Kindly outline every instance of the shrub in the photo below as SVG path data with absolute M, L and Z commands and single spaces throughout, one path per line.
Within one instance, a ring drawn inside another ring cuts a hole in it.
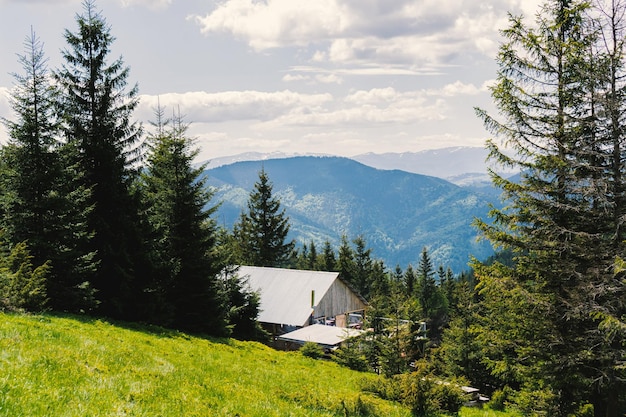
M 318 359 L 324 356 L 324 351 L 317 343 L 311 342 L 305 342 L 305 343 L 300 350 L 301 354 L 307 357 L 313 358 L 314 359 Z
M 523 415 L 546 416 L 558 415 L 560 410 L 558 401 L 558 397 L 550 388 L 545 388 L 541 389 L 523 389 L 516 394 L 514 399 L 517 407 Z
M 353 337 L 345 340 L 341 347 L 334 352 L 333 359 L 334 361 L 341 365 L 357 371 L 367 371 L 369 367 L 367 360 L 361 348 L 358 337 Z
M 437 416 L 444 413 L 457 415 L 465 400 L 465 395 L 458 383 L 444 381 L 428 372 L 425 362 L 419 362 L 415 372 L 408 374 L 404 374 L 365 383 L 362 389 L 376 394 L 383 399 L 401 402 L 411 409 L 413 415 L 422 417 Z
M 492 393 L 489 403 L 489 408 L 496 411 L 504 411 L 506 408 L 508 400 L 509 401 L 512 394 L 512 389 L 506 385 L 502 390 L 497 390 Z

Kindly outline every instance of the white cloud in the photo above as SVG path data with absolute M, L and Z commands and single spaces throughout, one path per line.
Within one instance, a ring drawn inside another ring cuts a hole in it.
M 371 63 L 416 66 L 445 64 L 456 57 L 471 53 L 493 55 L 499 40 L 498 30 L 506 25 L 508 11 L 517 12 L 536 9 L 536 0 L 532 0 L 533 6 L 529 6 L 527 0 L 513 0 L 489 3 L 466 0 L 398 0 L 391 2 L 387 0 L 269 0 L 261 1 L 247 0 L 226 0 L 205 16 L 193 16 L 204 34 L 217 32 L 228 33 L 246 42 L 256 50 L 293 46 L 315 46 L 310 59 L 315 62 L 356 63 Z
M 0 118 L 4 117 L 9 119 L 11 112 L 11 108 L 9 102 L 10 93 L 9 88 L 3 87 L 0 86 Z M 0 144 L 6 143 L 9 138 L 8 133 L 5 128 L 4 123 L 0 123 Z
M 257 124 L 257 128 L 265 130 L 276 129 L 280 127 L 309 127 L 330 128 L 342 126 L 363 129 L 386 124 L 407 124 L 430 120 L 443 120 L 446 116 L 447 106 L 443 100 L 437 99 L 430 99 L 424 94 L 420 92 L 399 92 L 391 88 L 354 92 L 342 99 L 337 99 L 327 106 L 317 108 L 312 111 L 303 111 L 303 109 L 294 109 L 274 119 Z
M 53 5 L 55 4 L 62 5 L 75 3 L 79 5 L 81 0 L 0 0 L 0 5 L 3 4 L 31 4 L 35 5 L 38 4 Z
M 11 110 L 9 98 L 10 98 L 10 89 L 6 87 L 1 87 L 0 85 L 0 117 L 4 116 L 5 117 L 9 114 Z
M 142 96 L 139 112 L 143 120 L 151 120 L 158 101 L 168 111 L 179 109 L 193 125 L 199 123 L 203 124 L 238 123 L 240 128 L 244 127 L 252 132 L 291 129 L 299 127 L 329 129 L 340 127 L 344 128 L 365 129 L 372 127 L 393 124 L 414 124 L 443 120 L 451 117 L 448 98 L 465 95 L 477 95 L 485 92 L 485 86 L 478 87 L 458 81 L 436 89 L 405 91 L 400 91 L 390 87 L 354 91 L 343 97 L 329 94 L 310 94 L 298 93 L 288 90 L 272 92 L 246 91 L 231 91 L 215 93 L 199 92 L 192 92 L 181 94 L 166 94 L 159 96 Z
M 318 74 L 315 79 L 321 83 L 328 84 L 341 84 L 343 83 L 343 79 L 336 74 Z
M 126 7 L 139 6 L 146 7 L 152 10 L 162 10 L 166 9 L 171 5 L 173 0 L 119 0 L 122 7 Z
M 310 81 L 312 77 L 300 74 L 293 74 L 289 73 L 284 76 L 283 76 L 282 80 L 285 82 L 306 81 Z
M 259 50 L 287 45 L 306 45 L 312 40 L 326 39 L 337 35 L 343 31 L 345 24 L 345 14 L 341 12 L 335 0 L 269 0 L 265 2 L 259 2 L 252 0 L 229 0 L 219 5 L 213 12 L 203 17 L 194 15 L 193 19 L 201 25 L 203 33 L 216 32 L 225 32 L 230 33 L 239 38 L 247 40 L 252 48 Z
M 446 97 L 450 97 L 462 95 L 475 95 L 486 92 L 488 90 L 484 84 L 478 87 L 472 84 L 467 84 L 457 80 L 456 82 L 446 85 L 442 88 L 438 90 L 432 90 L 428 93 L 431 95 L 441 96 Z
M 140 112 L 144 115 L 148 113 L 152 114 L 159 102 L 164 109 L 180 109 L 182 114 L 185 114 L 190 122 L 219 122 L 235 120 L 270 120 L 292 109 L 298 109 L 302 111 L 310 111 L 332 100 L 332 96 L 328 94 L 304 94 L 285 90 L 274 92 L 246 91 L 231 91 L 215 93 L 199 92 L 190 92 L 181 94 L 171 93 L 158 96 L 141 96 Z

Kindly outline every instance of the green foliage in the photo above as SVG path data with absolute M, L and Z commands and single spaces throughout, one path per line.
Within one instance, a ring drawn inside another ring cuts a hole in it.
M 232 272 L 228 266 L 222 272 L 220 280 L 226 299 L 227 321 L 228 325 L 231 330 L 231 337 L 242 340 L 250 340 L 263 342 L 267 342 L 270 338 L 269 333 L 262 328 L 261 324 L 257 321 L 257 317 L 260 311 L 260 297 L 259 293 L 251 289 L 247 281 L 237 275 L 236 270 Z
M 435 417 L 445 413 L 457 415 L 466 399 L 464 394 L 459 384 L 444 381 L 431 374 L 428 370 L 425 362 L 421 361 L 417 366 L 415 371 L 408 374 L 396 375 L 390 378 L 386 378 L 374 385 L 366 384 L 365 389 L 375 393 L 382 398 L 402 402 L 410 408 L 413 416 L 426 417 L 431 416 Z
M 515 393 L 513 397 L 515 401 L 515 407 L 523 416 L 550 416 L 559 415 L 563 413 L 562 407 L 566 405 L 559 402 L 558 395 L 549 388 L 537 389 L 527 389 L 525 388 Z
M 14 246 L 4 253 L 0 259 L 0 309 L 5 310 L 24 310 L 36 312 L 43 311 L 46 307 L 47 302 L 46 285 L 50 270 L 50 265 L 47 263 L 35 267 L 32 262 L 33 258 L 29 251 L 26 243 L 22 242 Z
M 88 281 L 95 268 L 93 260 L 94 254 L 87 248 L 91 235 L 86 228 L 86 216 L 91 212 L 87 202 L 90 192 L 76 183 L 81 176 L 74 171 L 75 165 L 67 159 L 69 148 L 59 141 L 60 121 L 57 114 L 58 92 L 50 82 L 42 44 L 33 32 L 25 42 L 25 54 L 18 56 L 23 69 L 23 74 L 14 74 L 17 85 L 12 91 L 11 104 L 16 116 L 14 121 L 4 120 L 9 131 L 10 141 L 1 148 L 0 161 L 2 173 L 0 188 L 1 225 L 9 242 L 14 245 L 27 241 L 34 264 L 49 263 L 49 276 L 45 284 L 51 307 L 68 311 L 89 311 L 94 307 L 93 290 Z
M 289 218 L 285 215 L 285 211 L 280 209 L 280 201 L 272 195 L 272 185 L 266 172 L 262 169 L 259 173 L 259 179 L 254 186 L 254 190 L 250 193 L 246 213 L 242 212 L 238 222 L 234 225 L 233 234 L 239 247 L 240 263 L 253 266 L 261 266 L 280 267 L 287 264 L 291 256 L 295 243 L 286 241 L 289 230 Z
M 511 16 L 498 57 L 499 70 L 491 93 L 499 114 L 499 121 L 480 109 L 477 114 L 502 145 L 488 141 L 492 161 L 521 171 L 521 180 L 514 181 L 492 173 L 494 184 L 502 189 L 507 205 L 504 209 L 491 211 L 493 222 L 476 221 L 477 226 L 493 244 L 512 253 L 513 263 L 476 266 L 476 275 L 479 280 L 482 319 L 476 328 L 483 362 L 497 381 L 496 386 L 509 385 L 517 391 L 516 402 L 525 413 L 566 416 L 588 402 L 593 404 L 597 415 L 620 415 L 626 411 L 623 359 L 625 353 L 623 335 L 611 338 L 604 333 L 599 315 L 621 317 L 625 314 L 624 283 L 612 275 L 612 262 L 626 250 L 626 231 L 622 224 L 626 209 L 626 168 L 623 157 L 624 67 L 624 2 L 547 1 L 531 26 L 520 17 Z
M 577 412 L 575 413 L 575 417 L 594 417 L 595 415 L 594 408 L 592 404 L 585 404 L 581 405 Z
M 490 398 L 489 404 L 488 405 L 490 409 L 498 411 L 504 411 L 508 405 L 508 403 L 511 399 L 513 392 L 507 385 L 504 388 L 494 391 Z
M 163 122 L 160 116 L 161 109 L 157 109 L 159 121 L 156 134 L 150 137 L 152 148 L 147 160 L 146 170 L 142 173 L 139 187 L 151 238 L 147 244 L 151 249 L 155 275 L 149 284 L 153 299 L 148 301 L 161 304 L 153 307 L 161 313 L 157 323 L 195 332 L 204 332 L 222 337 L 228 333 L 226 325 L 226 296 L 218 277 L 225 265 L 217 252 L 217 230 L 215 222 L 211 217 L 216 207 L 209 208 L 212 194 L 205 186 L 205 180 L 201 176 L 204 167 L 193 167 L 193 160 L 198 151 L 192 148 L 192 140 L 186 136 L 188 126 L 183 123 L 182 116 L 175 117 L 170 126 Z
M 314 359 L 318 359 L 324 357 L 324 351 L 321 346 L 314 342 L 306 342 L 299 350 L 302 355 Z
M 369 365 L 362 346 L 363 341 L 361 337 L 351 337 L 344 340 L 339 349 L 334 352 L 332 359 L 339 364 L 350 369 L 363 372 L 369 370 Z
M 138 163 L 141 156 L 141 127 L 132 120 L 132 113 L 138 104 L 138 87 L 126 88 L 129 72 L 121 58 L 109 63 L 109 55 L 114 40 L 109 25 L 97 10 L 94 0 L 84 0 L 83 13 L 76 15 L 77 31 L 65 30 L 66 49 L 62 51 L 64 63 L 54 76 L 61 93 L 58 103 L 67 145 L 76 149 L 69 154 L 76 159 L 70 165 L 76 168 L 84 190 L 90 190 L 88 206 L 93 208 L 88 214 L 87 226 L 94 234 L 87 252 L 94 252 L 97 268 L 93 276 L 92 283 L 101 302 L 98 309 L 101 313 L 117 317 L 131 317 L 135 308 L 132 280 L 146 271 L 142 270 L 144 258 L 142 240 L 139 234 L 138 201 L 131 193 L 131 184 L 134 177 L 134 164 Z

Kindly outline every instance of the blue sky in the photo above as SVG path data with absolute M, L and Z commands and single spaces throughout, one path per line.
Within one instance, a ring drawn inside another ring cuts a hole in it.
M 487 87 L 496 75 L 495 57 L 500 39 L 499 30 L 507 25 L 507 11 L 531 17 L 538 11 L 538 0 L 125 0 L 98 0 L 97 4 L 116 38 L 110 59 L 121 57 L 131 69 L 130 81 L 139 85 L 141 104 L 134 116 L 145 122 L 151 120 L 157 100 L 169 111 L 180 108 L 201 151 L 202 160 L 248 152 L 312 153 L 351 156 L 364 153 L 409 152 L 453 146 L 482 146 L 487 136 L 472 107 L 491 107 Z M 32 28 L 43 43 L 51 70 L 61 65 L 60 52 L 65 46 L 63 30 L 76 30 L 75 14 L 82 12 L 81 0 L 0 0 L 0 117 L 11 117 L 6 97 L 14 82 L 11 73 L 22 71 L 16 58 Z M 0 140 L 6 140 L 6 130 L 0 128 Z

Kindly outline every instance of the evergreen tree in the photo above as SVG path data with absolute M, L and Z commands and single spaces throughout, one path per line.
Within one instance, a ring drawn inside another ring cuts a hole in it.
M 344 280 L 354 286 L 356 285 L 355 268 L 354 253 L 346 235 L 342 235 L 341 239 L 341 243 L 338 252 L 337 262 L 336 269 Z
M 422 251 L 417 273 L 417 299 L 421 307 L 422 313 L 422 319 L 426 321 L 428 328 L 428 335 L 431 340 L 438 341 L 441 335 L 441 331 L 447 320 L 447 308 L 446 301 L 435 279 L 435 273 L 430 256 L 425 246 Z
M 318 270 L 318 261 L 317 257 L 318 257 L 316 246 L 312 240 L 309 246 L 309 254 L 307 258 L 307 269 L 312 270 Z
M 323 258 L 321 270 L 330 272 L 335 271 L 336 262 L 335 253 L 331 245 L 330 241 L 326 240 L 324 243 L 322 258 Z
M 67 143 L 77 149 L 71 154 L 77 158 L 77 164 L 82 173 L 84 187 L 91 190 L 90 202 L 93 207 L 88 220 L 89 229 L 94 231 L 91 249 L 97 253 L 98 269 L 95 274 L 93 282 L 101 302 L 100 311 L 105 314 L 127 318 L 133 315 L 132 294 L 133 278 L 141 273 L 141 239 L 137 230 L 138 199 L 131 194 L 131 185 L 135 177 L 133 167 L 140 155 L 140 141 L 141 127 L 132 121 L 132 113 L 138 103 L 136 86 L 126 90 L 129 71 L 120 58 L 109 64 L 108 59 L 114 38 L 106 21 L 96 9 L 95 0 L 84 0 L 83 13 L 76 16 L 77 32 L 65 31 L 65 39 L 69 48 L 63 51 L 64 65 L 54 75 L 63 93 L 59 103 L 63 112 Z
M 249 197 L 246 214 L 242 212 L 234 228 L 233 233 L 240 247 L 242 259 L 242 263 L 255 266 L 278 267 L 285 266 L 291 257 L 295 242 L 286 242 L 290 226 L 289 218 L 285 215 L 285 211 L 280 209 L 280 201 L 272 195 L 273 186 L 263 168 L 259 173 L 259 180 L 255 183 L 254 188 Z
M 354 283 L 355 287 L 360 294 L 367 299 L 370 295 L 372 281 L 373 261 L 371 257 L 371 249 L 367 248 L 365 240 L 362 236 L 358 236 L 353 242 L 355 246 L 354 253 Z
M 624 251 L 625 237 L 621 225 L 624 212 L 622 121 L 624 97 L 617 85 L 623 65 L 622 38 L 615 35 L 625 8 L 616 1 L 608 13 L 610 24 L 590 18 L 595 13 L 586 2 L 554 0 L 546 3 L 533 29 L 525 24 L 522 18 L 512 16 L 498 59 L 500 68 L 492 96 L 503 120 L 498 120 L 478 110 L 486 125 L 515 155 L 505 154 L 493 140 L 488 143 L 493 160 L 522 170 L 522 181 L 514 182 L 492 173 L 494 183 L 502 189 L 509 204 L 504 210 L 493 210 L 494 223 L 477 222 L 487 238 L 497 245 L 514 253 L 515 265 L 508 267 L 498 263 L 491 266 L 475 265 L 487 318 L 481 327 L 491 371 L 507 383 L 520 385 L 528 391 L 541 390 L 553 399 L 550 414 L 567 415 L 589 402 L 594 405 L 596 415 L 617 416 L 625 412 L 623 357 L 624 334 L 607 337 L 598 318 L 598 311 L 615 317 L 624 315 L 624 284 L 611 273 L 615 255 Z M 612 36 L 599 36 L 598 27 L 610 28 L 601 32 Z M 605 45 L 612 45 L 607 53 L 598 53 Z
M 416 292 L 416 283 L 417 279 L 415 271 L 410 263 L 404 273 L 404 284 L 408 296 L 414 296 Z
M 2 238 L 0 260 L 0 310 L 23 310 L 35 312 L 43 311 L 47 304 L 46 283 L 50 269 L 49 261 L 38 266 L 33 265 L 33 257 L 30 253 L 26 243 L 22 242 L 10 247 L 7 241 Z
M 307 270 L 309 265 L 309 255 L 308 246 L 305 242 L 300 250 L 297 249 L 295 250 L 296 254 L 295 256 L 296 260 L 296 267 L 299 269 Z
M 269 341 L 270 335 L 265 331 L 257 320 L 258 315 L 260 311 L 260 294 L 251 289 L 246 279 L 238 276 L 237 271 L 231 267 L 225 268 L 222 280 L 227 302 L 227 315 L 229 327 L 232 328 L 232 337 L 242 340 L 253 340 L 263 342 Z
M 57 310 L 76 311 L 90 310 L 94 307 L 93 292 L 88 281 L 95 267 L 93 256 L 88 247 L 90 236 L 86 227 L 86 218 L 90 211 L 87 201 L 90 192 L 76 181 L 78 174 L 74 171 L 74 167 L 67 159 L 67 148 L 59 141 L 60 125 L 56 108 L 58 94 L 51 84 L 41 41 L 32 32 L 25 42 L 25 53 L 18 58 L 25 73 L 14 75 L 17 84 L 10 101 L 18 120 L 5 122 L 9 130 L 10 142 L 1 149 L 2 169 L 2 227 L 6 233 L 6 237 L 14 246 L 28 241 L 29 254 L 33 263 L 38 265 L 50 262 L 46 285 L 46 291 L 51 307 Z
M 219 278 L 226 264 L 218 257 L 216 222 L 210 217 L 218 207 L 208 208 L 213 194 L 206 187 L 202 175 L 204 167 L 193 167 L 193 159 L 198 155 L 198 150 L 193 149 L 193 142 L 186 134 L 188 127 L 179 115 L 173 119 L 171 127 L 163 126 L 161 122 L 157 122 L 157 133 L 150 137 L 152 148 L 147 160 L 147 167 L 141 177 L 143 204 L 153 237 L 151 246 L 155 252 L 153 258 L 158 261 L 155 286 L 151 290 L 160 296 L 155 301 L 164 303 L 160 309 L 165 323 L 181 329 L 218 335 L 226 335 L 226 302 Z
M 417 298 L 421 306 L 424 318 L 432 317 L 436 307 L 436 298 L 437 288 L 434 276 L 435 272 L 426 246 L 422 250 L 418 268 L 416 272 L 417 278 Z

